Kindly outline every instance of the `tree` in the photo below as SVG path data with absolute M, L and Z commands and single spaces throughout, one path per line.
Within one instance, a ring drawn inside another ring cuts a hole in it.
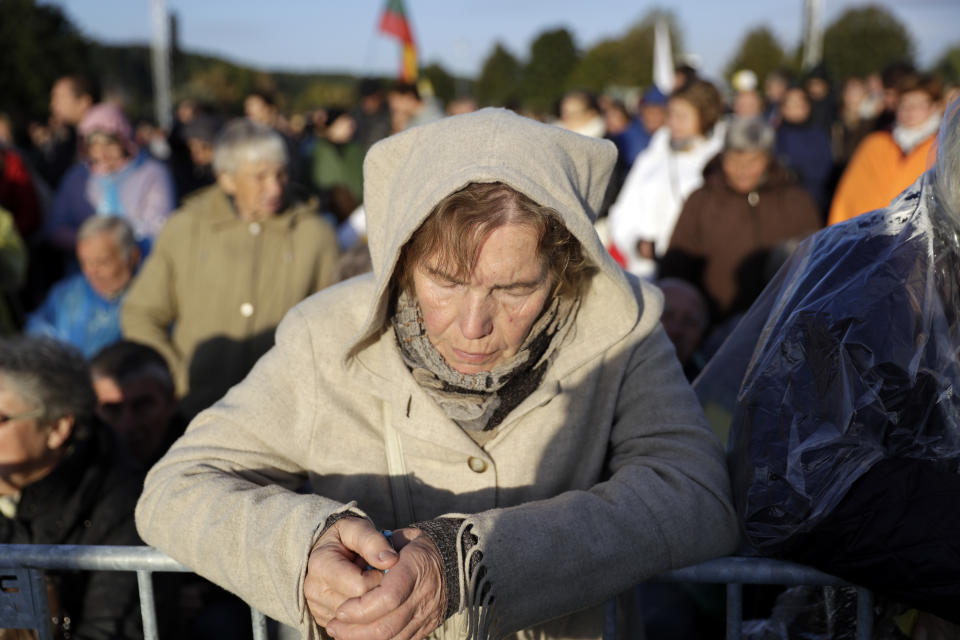
M 568 30 L 562 28 L 541 33 L 532 43 L 529 61 L 523 71 L 523 98 L 525 107 L 541 113 L 551 112 L 566 90 L 568 78 L 579 58 L 573 38 Z
M 612 85 L 631 86 L 647 86 L 652 84 L 654 36 L 655 25 L 660 18 L 666 20 L 671 37 L 671 46 L 675 56 L 682 47 L 682 40 L 673 13 L 666 11 L 654 10 L 649 12 L 622 37 L 618 39 L 605 40 L 590 48 L 582 57 L 568 79 L 568 86 L 572 88 L 583 88 L 599 92 Z
M 846 10 L 824 33 L 823 54 L 824 63 L 834 79 L 839 80 L 855 75 L 861 76 L 879 71 L 892 62 L 900 61 L 913 62 L 914 48 L 910 35 L 904 26 L 887 10 L 876 6 Z
M 724 75 L 729 79 L 739 69 L 748 69 L 753 71 L 761 82 L 768 73 L 784 66 L 785 56 L 784 50 L 770 30 L 764 26 L 760 26 L 747 33 L 739 46 L 736 53 L 728 64 Z
M 433 88 L 434 94 L 442 104 L 446 104 L 456 96 L 457 84 L 456 78 L 448 72 L 438 63 L 433 63 L 420 69 L 420 75 L 429 80 Z
M 960 82 L 960 43 L 949 49 L 945 52 L 934 66 L 933 71 L 941 76 L 947 82 L 956 83 Z
M 522 67 L 518 60 L 498 42 L 485 62 L 475 85 L 475 92 L 478 103 L 487 106 L 508 106 L 519 102 L 522 73 Z
M 57 77 L 70 73 L 87 73 L 91 70 L 90 59 L 90 44 L 83 38 L 58 7 L 47 5 L 38 5 L 32 0 L 0 0 L 0 111 L 7 111 L 20 125 L 24 124 L 26 118 L 42 118 L 48 110 L 50 88 Z

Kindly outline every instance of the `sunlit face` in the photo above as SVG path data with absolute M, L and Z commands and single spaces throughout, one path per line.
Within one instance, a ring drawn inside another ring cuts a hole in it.
M 116 172 L 123 168 L 128 163 L 128 157 L 121 143 L 109 136 L 102 134 L 94 133 L 85 139 L 88 161 L 92 172 L 99 174 L 108 174 Z
M 96 376 L 93 382 L 98 401 L 98 416 L 122 438 L 130 452 L 144 463 L 151 461 L 158 453 L 176 410 L 176 400 L 172 393 L 165 389 L 158 380 L 149 375 L 141 375 L 119 383 L 111 377 Z
M 751 91 L 742 91 L 737 94 L 734 101 L 733 110 L 735 115 L 739 117 L 746 118 L 759 117 L 763 112 L 763 104 L 758 91 L 749 90 Z
M 131 248 L 130 255 L 125 256 L 111 232 L 104 231 L 79 240 L 77 244 L 77 256 L 82 271 L 89 284 L 97 294 L 106 299 L 115 298 L 127 288 L 139 259 L 139 249 Z
M 781 108 L 781 113 L 784 120 L 789 123 L 800 124 L 806 122 L 810 114 L 810 105 L 805 93 L 800 89 L 789 89 L 785 95 Z
M 233 197 L 237 211 L 244 220 L 259 220 L 267 218 L 279 212 L 282 206 L 284 190 L 288 181 L 285 164 L 266 160 L 242 163 L 233 174 L 221 174 L 218 178 L 219 183 L 226 192 Z
M 668 102 L 667 113 L 667 125 L 671 133 L 671 139 L 677 141 L 689 140 L 701 134 L 701 125 L 698 111 L 690 102 L 682 98 L 673 98 Z
M 58 458 L 56 451 L 65 441 L 65 437 L 60 429 L 42 423 L 39 417 L 40 407 L 27 400 L 4 374 L 0 373 L 0 495 L 7 495 L 15 493 L 32 482 L 47 474 L 55 465 Z M 6 418 L 18 415 L 25 417 L 12 419 Z
M 907 128 L 919 127 L 937 111 L 937 103 L 924 91 L 910 91 L 901 95 L 897 104 L 896 115 L 897 124 Z
M 488 371 L 516 354 L 549 298 L 553 283 L 545 263 L 538 255 L 538 240 L 536 232 L 528 226 L 510 223 L 493 230 L 482 244 L 476 265 L 467 283 L 459 281 L 433 258 L 428 258 L 413 271 L 414 290 L 420 305 L 428 338 L 449 365 L 460 373 L 471 374 Z
M 72 79 L 62 78 L 56 81 L 51 89 L 50 106 L 51 113 L 57 121 L 67 124 L 75 125 L 80 122 L 92 102 L 88 96 L 77 97 L 74 92 L 75 90 Z
M 646 104 L 641 107 L 641 119 L 644 127 L 647 132 L 652 133 L 656 131 L 666 123 L 666 109 L 663 105 L 657 104 Z
M 748 193 L 754 190 L 760 185 L 769 163 L 769 154 L 762 151 L 741 151 L 729 150 L 724 152 L 722 159 L 722 168 L 728 185 L 738 193 Z
M 249 95 L 244 102 L 244 108 L 246 117 L 251 121 L 268 126 L 272 125 L 275 113 L 272 107 L 261 97 L 257 95 Z

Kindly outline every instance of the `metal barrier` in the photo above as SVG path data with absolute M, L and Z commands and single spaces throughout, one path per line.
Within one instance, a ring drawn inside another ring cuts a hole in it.
M 52 639 L 52 634 L 43 571 L 50 570 L 112 571 L 135 571 L 137 575 L 145 640 L 157 640 L 157 624 L 151 576 L 156 572 L 191 572 L 191 570 L 152 547 L 48 545 L 0 545 L 0 628 L 22 628 L 37 629 L 41 640 Z M 813 585 L 847 585 L 840 579 L 802 565 L 766 558 L 727 557 L 672 571 L 657 577 L 657 581 L 700 583 L 722 583 L 727 585 L 726 636 L 728 640 L 739 640 L 741 636 L 742 616 L 742 585 L 747 584 Z M 872 594 L 866 588 L 858 587 L 857 640 L 868 640 L 872 633 Z M 254 640 L 267 640 L 266 617 L 251 607 Z

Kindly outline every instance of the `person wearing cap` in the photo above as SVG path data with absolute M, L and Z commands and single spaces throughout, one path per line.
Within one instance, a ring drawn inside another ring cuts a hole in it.
M 151 473 L 136 513 L 144 539 L 310 638 L 430 638 L 505 637 L 601 638 L 607 599 L 660 572 L 733 551 L 736 541 L 722 450 L 709 428 L 659 320 L 663 301 L 654 288 L 627 275 L 606 252 L 593 226 L 616 160 L 616 146 L 499 109 L 486 109 L 406 130 L 373 146 L 366 157 L 364 190 L 373 271 L 321 292 L 296 306 L 278 327 L 276 345 L 223 400 L 197 418 Z M 313 492 L 297 493 L 307 480 Z
M 121 312 L 121 325 L 125 338 L 151 346 L 164 356 L 172 370 L 183 415 L 192 416 L 218 399 L 233 384 L 241 380 L 260 355 L 273 344 L 273 330 L 290 307 L 334 281 L 339 253 L 333 228 L 318 216 L 315 200 L 303 196 L 287 183 L 286 169 L 288 158 L 283 138 L 271 128 L 246 120 L 236 120 L 225 127 L 215 142 L 213 164 L 218 183 L 199 191 L 185 202 L 157 239 L 156 246 L 132 285 Z
M 78 127 L 83 159 L 68 171 L 56 193 L 46 225 L 46 234 L 51 243 L 62 250 L 73 252 L 77 231 L 84 220 L 94 214 L 122 216 L 128 220 L 142 249 L 146 252 L 173 209 L 175 201 L 172 178 L 165 165 L 138 149 L 132 140 L 130 124 L 118 107 L 110 103 L 100 103 L 89 110 Z
M 775 137 L 774 129 L 760 117 L 751 119 L 733 119 L 728 126 L 722 152 L 704 168 L 704 186 L 692 193 L 684 204 L 660 268 L 661 277 L 680 277 L 695 283 L 708 295 L 714 321 L 718 322 L 747 309 L 765 286 L 763 266 L 771 250 L 784 242 L 805 237 L 821 228 L 820 216 L 812 199 L 772 155 Z

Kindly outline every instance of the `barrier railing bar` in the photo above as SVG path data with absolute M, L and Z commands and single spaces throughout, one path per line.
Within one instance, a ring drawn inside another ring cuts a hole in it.
M 253 635 L 253 640 L 267 640 L 267 621 L 265 615 L 255 608 L 250 607 L 252 623 Z
M 15 545 L 0 545 L 0 557 L 12 565 L 37 570 L 130 571 L 137 573 L 145 640 L 158 640 L 152 576 L 154 572 L 193 572 L 189 568 L 177 562 L 159 550 L 145 546 Z M 753 557 L 724 557 L 661 574 L 651 580 L 671 582 L 694 582 L 726 584 L 727 640 L 740 640 L 742 623 L 742 584 L 772 584 L 822 586 L 843 586 L 849 584 L 841 579 L 806 566 L 774 559 Z M 869 589 L 857 587 L 857 639 L 868 640 L 872 634 L 873 598 Z M 267 623 L 265 615 L 251 607 L 254 640 L 267 640 Z
M 152 573 L 145 570 L 137 570 L 137 576 L 144 640 L 158 640 L 158 633 L 152 577 Z
M 726 640 L 740 640 L 741 636 L 743 611 L 742 590 L 742 584 L 738 583 L 728 583 L 726 586 Z
M 857 640 L 871 640 L 873 632 L 873 594 L 869 589 L 862 587 L 857 587 L 857 620 L 856 624 L 857 632 Z

